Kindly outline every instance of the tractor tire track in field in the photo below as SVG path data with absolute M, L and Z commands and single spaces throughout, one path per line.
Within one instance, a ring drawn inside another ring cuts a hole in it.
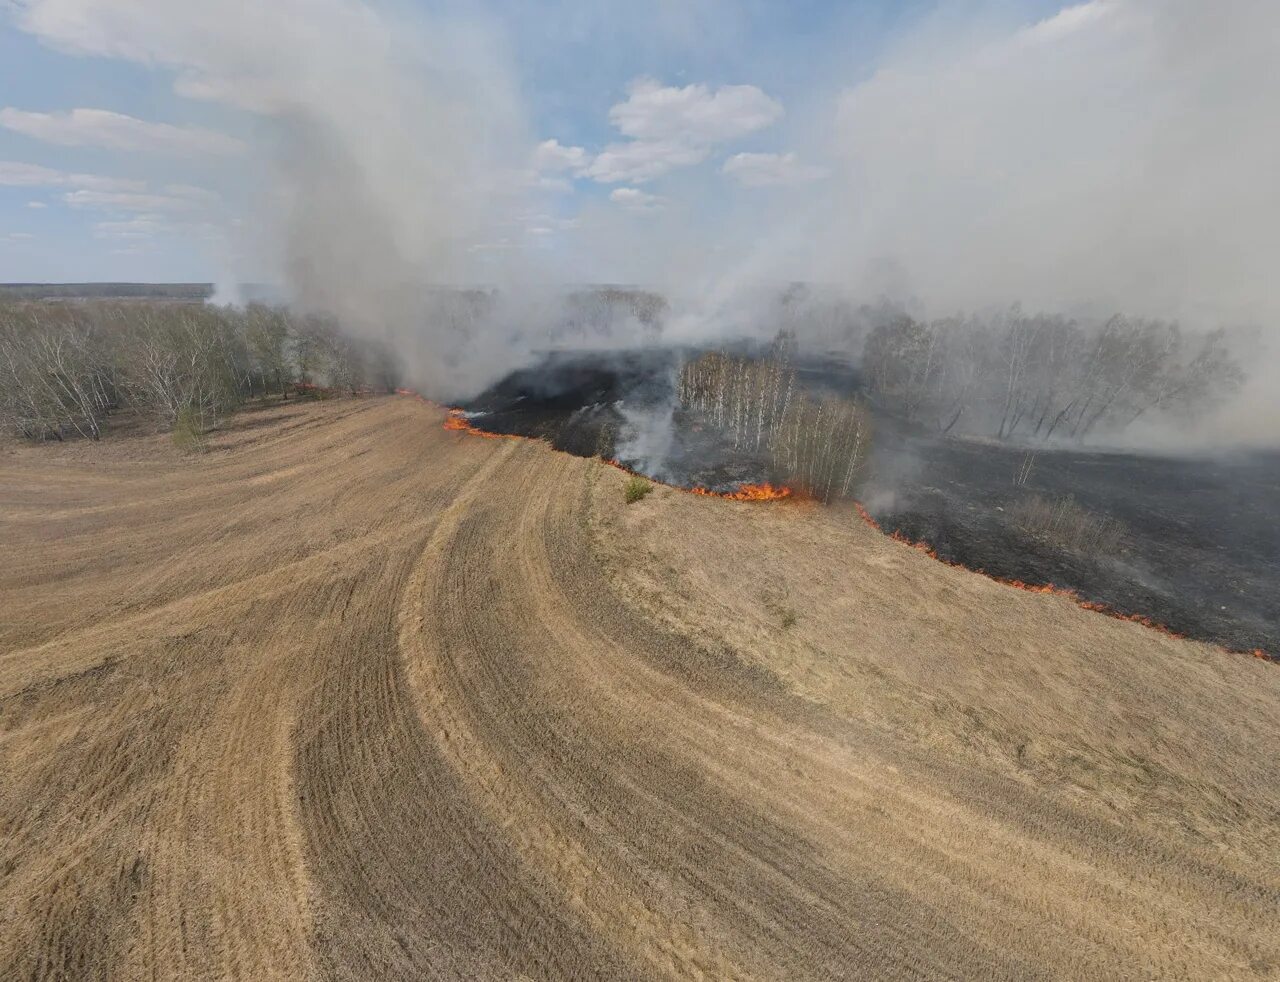
M 1276 764 L 1258 749 L 1280 720 L 1274 672 L 1225 671 L 1212 651 L 1081 613 L 1057 598 L 1012 594 L 907 553 L 835 512 L 708 501 L 663 490 L 628 509 L 615 471 L 523 441 L 483 440 L 441 430 L 439 412 L 407 399 L 293 405 L 244 414 L 200 460 L 179 461 L 158 442 L 15 451 L 0 464 L 0 978 L 797 978 L 1266 977 L 1280 970 L 1280 947 L 1268 926 L 1280 899 L 1280 872 L 1266 830 L 1280 812 Z M 797 627 L 779 630 L 759 570 L 800 610 Z

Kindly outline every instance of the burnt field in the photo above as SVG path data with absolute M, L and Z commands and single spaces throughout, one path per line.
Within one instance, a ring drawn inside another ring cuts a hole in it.
M 938 438 L 910 431 L 880 413 L 870 466 L 859 496 L 885 532 L 929 545 L 941 559 L 1001 578 L 1067 589 L 1123 614 L 1143 616 L 1180 634 L 1240 651 L 1280 652 L 1280 454 L 1176 458 L 1127 453 L 1012 447 L 992 442 Z M 787 481 L 762 454 L 731 446 L 701 419 L 681 408 L 674 394 L 676 374 L 688 352 L 670 347 L 621 352 L 561 352 L 511 375 L 462 406 L 469 424 L 482 431 L 536 437 L 577 456 L 602 456 L 667 484 L 728 494 L 745 485 Z M 858 391 L 858 373 L 845 364 L 826 360 L 798 361 L 797 384 L 815 394 Z M 1098 541 L 1082 546 L 1026 520 L 1029 507 L 1062 510 L 1103 527 Z
M 1125 614 L 1142 614 L 1178 633 L 1239 650 L 1261 649 L 1274 657 L 1280 650 L 1280 455 L 1272 453 L 1217 457 L 1173 458 L 1126 453 L 1041 450 L 1029 462 L 1026 450 L 976 442 L 912 437 L 882 426 L 875 456 L 875 475 L 864 491 L 868 509 L 885 530 L 931 546 L 941 558 L 1006 579 L 1064 587 Z M 1087 551 L 1062 547 L 1050 537 L 1019 526 L 1013 517 L 1021 502 L 1034 498 L 1050 501 L 1068 499 L 1089 515 L 1121 524 L 1106 548 Z
M 687 351 L 657 347 L 635 351 L 579 353 L 557 351 L 531 367 L 516 371 L 461 407 L 472 425 L 487 432 L 527 436 L 545 440 L 557 449 L 584 457 L 599 456 L 673 486 L 729 492 L 744 484 L 778 480 L 763 455 L 728 447 L 715 431 L 675 405 L 674 378 Z

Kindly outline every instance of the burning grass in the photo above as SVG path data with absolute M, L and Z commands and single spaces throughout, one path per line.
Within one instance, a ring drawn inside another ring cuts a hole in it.
M 701 496 L 722 498 L 729 500 L 757 502 L 776 501 L 804 497 L 788 486 L 765 483 L 743 483 L 731 491 L 718 491 L 702 487 L 682 487 L 666 485 Z M 539 439 L 518 434 L 497 433 L 485 430 L 475 425 L 463 409 L 449 408 L 443 425 L 444 429 L 486 438 Z M 615 459 L 605 459 L 606 463 L 632 476 L 625 488 L 626 499 L 629 504 L 639 500 L 652 491 L 655 484 L 662 484 L 634 472 Z M 398 394 L 415 395 L 407 390 L 397 390 Z
M 789 361 L 795 338 L 780 333 L 766 358 L 738 357 L 712 351 L 684 364 L 677 389 L 681 405 L 721 432 L 737 451 L 767 451 L 774 471 L 804 490 L 806 496 L 825 503 L 851 494 L 865 470 L 869 457 L 871 434 L 870 415 L 860 403 L 849 398 L 815 397 L 801 389 Z M 771 497 L 768 484 L 744 486 L 742 500 L 761 500 Z
M 775 501 L 796 497 L 794 490 L 788 486 L 782 485 L 776 486 L 770 483 L 766 482 L 758 484 L 747 483 L 740 486 L 735 491 L 727 492 L 718 492 L 700 487 L 689 489 L 695 494 L 741 501 Z
M 1018 525 L 1033 534 L 1057 537 L 1055 544 L 1066 544 L 1078 550 L 1112 554 L 1121 547 L 1126 529 L 1123 524 L 1113 519 L 1097 516 L 1071 502 L 1038 499 L 1028 498 L 1026 508 L 1018 513 L 1022 518 Z M 1172 637 L 1184 636 L 1144 615 L 1120 611 L 1106 604 L 1085 599 L 1074 590 L 997 576 L 942 558 L 927 542 L 915 541 L 895 531 L 890 537 L 947 564 L 971 570 L 1008 586 L 1029 592 L 1064 596 L 1083 609 L 1104 613 L 1111 617 L 1137 623 Z M 713 490 L 709 488 L 665 485 L 701 496 L 748 502 L 804 501 L 823 500 L 807 491 L 804 484 L 744 483 L 731 490 Z M 488 438 L 540 439 L 532 436 L 489 432 L 482 429 L 461 409 L 450 409 L 444 424 L 445 429 Z M 836 430 L 854 433 L 853 445 L 862 445 L 868 435 L 846 424 L 857 419 L 840 419 Z M 617 460 L 607 459 L 607 463 L 646 485 L 663 485 L 636 473 Z M 879 531 L 881 527 L 863 507 L 855 502 L 858 512 L 866 523 Z M 623 491 L 628 503 L 640 500 L 647 492 L 632 491 L 630 482 Z M 1263 649 L 1251 649 L 1246 652 L 1260 659 L 1276 660 Z
M 475 427 L 470 421 L 463 410 L 455 408 L 448 409 L 447 416 L 442 427 L 447 430 L 462 432 L 477 436 L 488 438 L 499 438 L 506 435 L 489 432 Z

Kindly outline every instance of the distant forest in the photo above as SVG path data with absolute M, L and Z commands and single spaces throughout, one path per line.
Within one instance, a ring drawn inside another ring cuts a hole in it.
M 203 302 L 213 296 L 214 286 L 210 283 L 174 283 L 170 284 L 138 283 L 12 283 L 0 285 L 0 301 L 20 301 L 106 299 L 120 300 L 135 299 L 157 299 L 175 301 Z

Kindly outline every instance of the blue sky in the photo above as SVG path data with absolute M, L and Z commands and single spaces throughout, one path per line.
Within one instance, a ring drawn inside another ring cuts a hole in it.
M 69 204 L 67 198 L 79 186 L 68 178 L 6 180 L 0 170 L 0 281 L 158 280 L 209 280 L 219 260 L 209 242 L 195 230 L 177 229 L 143 240 L 129 237 L 118 225 L 151 213 L 143 209 Z M 239 115 L 173 93 L 173 72 L 120 59 L 61 53 L 16 27 L 12 15 L 0 9 L 0 13 L 0 108 L 35 113 L 60 113 L 82 107 L 107 110 L 147 121 L 211 127 L 232 133 L 245 124 Z M 58 175 L 88 175 L 121 182 L 122 187 L 145 184 L 151 189 L 179 183 L 197 186 L 218 177 L 216 165 L 187 154 L 154 153 L 90 145 L 68 146 L 0 126 L 0 162 L 46 169 Z
M 147 19 L 176 19 L 184 1 L 23 0 L 0 10 L 0 175 L 0 281 L 125 279 L 134 280 L 207 280 L 226 274 L 229 231 L 253 222 L 252 188 L 261 171 L 263 117 L 232 98 L 193 97 L 174 86 L 201 52 L 188 53 L 184 32 L 202 29 L 196 13 L 191 24 L 153 27 Z M 698 201 L 708 208 L 736 186 L 720 174 L 727 157 L 741 153 L 785 156 L 804 140 L 801 131 L 829 112 L 842 87 L 856 84 L 875 70 L 883 51 L 936 12 L 933 3 L 882 1 L 777 3 L 528 3 L 499 0 L 478 15 L 476 4 L 402 5 L 378 12 L 410 20 L 428 18 L 427 33 L 456 20 L 483 36 L 508 77 L 530 147 L 554 138 L 564 148 L 581 148 L 587 159 L 622 139 L 609 109 L 627 101 L 632 82 L 647 77 L 660 92 L 695 86 L 711 101 L 724 86 L 752 87 L 780 109 L 773 120 L 754 127 L 748 124 L 686 154 L 696 160 L 639 182 L 586 179 L 567 167 L 547 176 L 568 188 L 538 207 L 566 225 L 585 204 L 608 201 L 638 213 L 663 200 L 667 182 L 703 182 Z M 1056 4 L 1001 4 L 1001 16 L 1028 23 L 1053 11 Z M 295 38 L 287 20 L 277 43 L 306 52 L 311 28 L 300 17 Z M 800 181 L 822 173 L 822 161 L 796 159 L 787 179 Z M 254 71 L 252 59 L 229 47 L 230 70 Z M 322 0 L 321 7 L 360 7 L 354 0 Z M 135 21 L 112 8 L 139 10 Z M 756 167 L 776 161 L 753 158 Z

